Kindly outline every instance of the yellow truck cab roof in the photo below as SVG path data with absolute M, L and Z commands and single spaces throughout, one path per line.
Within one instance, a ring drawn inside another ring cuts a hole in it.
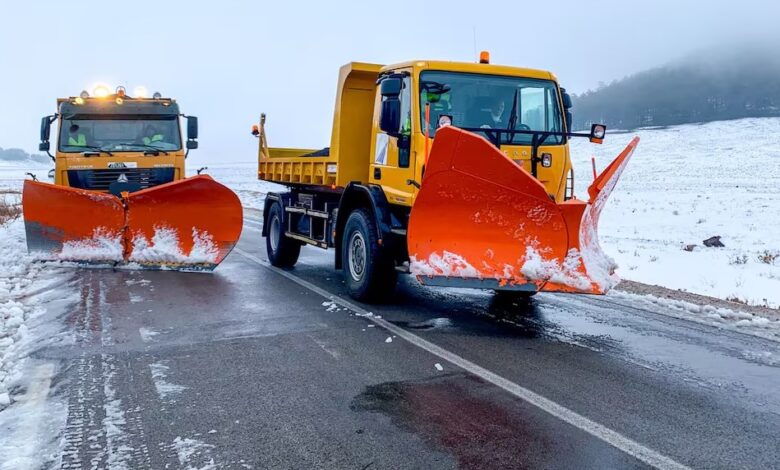
M 494 64 L 448 61 L 422 60 L 413 60 L 396 64 L 386 65 L 381 68 L 381 72 L 385 72 L 405 68 L 412 68 L 416 71 L 429 70 L 437 70 L 499 75 L 541 79 L 557 81 L 555 75 L 548 71 L 536 69 Z

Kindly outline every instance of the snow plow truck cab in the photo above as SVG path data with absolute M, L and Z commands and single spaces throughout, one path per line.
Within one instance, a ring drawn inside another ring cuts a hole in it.
M 600 294 L 606 292 L 616 281 L 613 262 L 600 250 L 597 237 L 597 217 L 637 144 L 638 137 L 588 186 L 586 201 L 575 197 L 569 139 L 583 137 L 600 144 L 607 128 L 595 123 L 587 133 L 570 132 L 572 100 L 552 73 L 546 71 L 490 64 L 484 52 L 479 63 L 413 61 L 387 66 L 353 62 L 340 68 L 330 147 L 322 149 L 274 148 L 267 145 L 264 114 L 252 130 L 259 139 L 259 179 L 287 185 L 289 192 L 268 194 L 265 202 L 263 234 L 271 264 L 288 268 L 296 263 L 302 244 L 335 249 L 335 267 L 343 270 L 349 294 L 360 301 L 387 298 L 392 292 L 399 273 L 411 273 L 421 284 L 512 291 L 528 296 L 540 291 Z
M 237 242 L 242 229 L 242 206 L 232 191 L 205 175 L 186 178 L 185 161 L 189 150 L 197 148 L 198 126 L 197 118 L 181 114 L 178 103 L 157 93 L 152 97 L 129 96 L 121 86 L 111 95 L 106 87 L 97 87 L 91 95 L 84 90 L 79 96 L 57 99 L 57 114 L 42 118 L 40 150 L 47 152 L 54 162 L 53 184 L 30 180 L 25 181 L 23 192 L 23 209 L 28 250 L 45 259 L 117 265 L 122 264 L 152 268 L 211 271 L 221 262 Z M 55 153 L 51 153 L 52 126 L 56 122 Z M 187 137 L 181 134 L 180 119 L 186 118 Z

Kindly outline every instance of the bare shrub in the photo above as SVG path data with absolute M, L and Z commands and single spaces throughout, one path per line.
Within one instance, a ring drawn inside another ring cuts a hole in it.
M 757 256 L 758 261 L 765 264 L 772 265 L 780 258 L 780 252 L 774 252 L 769 250 L 765 250 Z

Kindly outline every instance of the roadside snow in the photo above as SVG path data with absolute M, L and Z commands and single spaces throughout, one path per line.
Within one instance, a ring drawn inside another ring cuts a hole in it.
M 702 305 L 676 299 L 664 298 L 646 294 L 641 295 L 617 291 L 610 291 L 609 297 L 630 302 L 633 305 L 645 305 L 650 309 L 668 316 L 727 329 L 736 330 L 780 342 L 780 320 L 770 318 L 745 311 L 707 305 Z M 657 309 L 662 306 L 662 310 Z
M 50 431 L 64 427 L 68 407 L 61 401 L 50 396 L 53 378 L 56 372 L 56 363 L 47 360 L 30 358 L 36 349 L 65 340 L 59 335 L 61 326 L 51 318 L 62 313 L 55 305 L 65 308 L 71 300 L 54 291 L 51 286 L 63 284 L 65 275 L 54 270 L 44 270 L 42 265 L 33 263 L 33 257 L 27 254 L 23 221 L 19 218 L 0 227 L 0 469 L 41 468 L 53 465 L 60 454 L 60 443 L 57 435 Z
M 623 278 L 716 297 L 776 308 L 780 307 L 780 212 L 780 118 L 752 118 L 739 120 L 686 125 L 620 134 L 609 134 L 602 145 L 592 145 L 585 139 L 572 139 L 572 154 L 575 170 L 575 194 L 582 199 L 587 199 L 587 187 L 593 180 L 590 157 L 595 155 L 599 172 L 623 149 L 634 135 L 642 137 L 638 147 L 605 207 L 600 219 L 599 230 L 602 249 L 618 263 L 617 274 Z M 703 240 L 716 235 L 721 235 L 725 248 L 707 248 L 702 245 Z M 684 251 L 685 245 L 697 245 L 690 251 Z

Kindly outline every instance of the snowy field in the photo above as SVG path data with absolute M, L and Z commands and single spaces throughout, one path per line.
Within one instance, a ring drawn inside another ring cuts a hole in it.
M 598 170 L 603 169 L 622 149 L 635 134 L 641 137 L 639 145 L 602 215 L 600 226 L 601 246 L 619 264 L 618 272 L 623 278 L 711 296 L 778 308 L 780 304 L 780 169 L 780 118 L 762 118 L 679 126 L 624 134 L 609 134 L 601 147 L 578 138 L 572 145 L 576 176 L 577 195 L 585 198 L 587 185 L 593 180 L 590 157 L 595 154 Z M 704 248 L 702 241 L 712 236 L 722 236 L 723 248 Z

